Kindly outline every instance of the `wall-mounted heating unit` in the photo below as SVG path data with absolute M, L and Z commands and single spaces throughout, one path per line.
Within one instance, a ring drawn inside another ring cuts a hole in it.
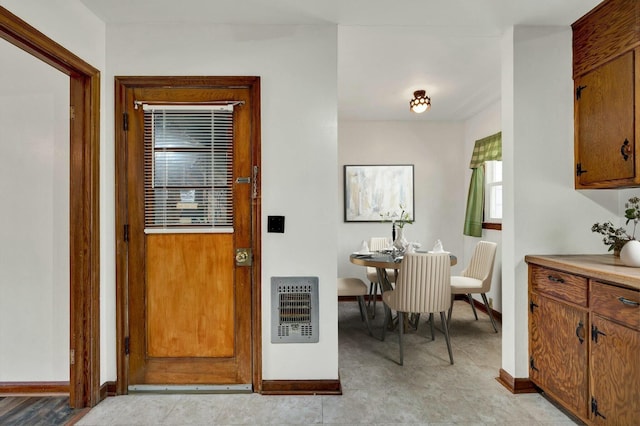
M 319 334 L 318 325 L 319 321 L 318 308 L 318 277 L 271 277 L 271 343 L 315 343 L 319 341 Z

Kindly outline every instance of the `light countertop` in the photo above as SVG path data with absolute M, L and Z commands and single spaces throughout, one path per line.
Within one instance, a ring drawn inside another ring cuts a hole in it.
M 622 264 L 619 258 L 611 254 L 597 255 L 577 255 L 526 255 L 525 258 L 526 263 L 539 265 L 545 267 L 557 269 L 571 273 L 586 276 L 600 280 L 621 284 L 640 291 L 640 268 L 629 267 Z

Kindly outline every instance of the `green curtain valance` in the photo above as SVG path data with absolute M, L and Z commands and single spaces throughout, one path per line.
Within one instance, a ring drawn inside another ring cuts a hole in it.
M 482 237 L 482 229 L 484 198 L 484 174 L 482 165 L 487 161 L 502 160 L 502 154 L 501 131 L 495 134 L 476 141 L 473 152 L 470 164 L 470 168 L 473 170 L 469 188 L 466 213 L 463 230 L 463 235 L 478 237 Z
M 470 164 L 470 168 L 474 169 L 482 166 L 485 161 L 502 160 L 502 154 L 501 131 L 495 134 L 476 141 L 475 144 Z

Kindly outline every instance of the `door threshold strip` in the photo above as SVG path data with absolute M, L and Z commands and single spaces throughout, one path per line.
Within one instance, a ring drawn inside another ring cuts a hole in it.
M 174 393 L 178 394 L 183 393 L 252 393 L 252 384 L 238 384 L 216 385 L 199 384 L 197 385 L 177 385 L 147 384 L 140 384 L 136 385 L 131 385 L 128 387 L 129 393 Z

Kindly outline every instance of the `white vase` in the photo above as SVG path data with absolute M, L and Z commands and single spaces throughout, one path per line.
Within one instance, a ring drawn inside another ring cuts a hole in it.
M 396 231 L 396 238 L 393 243 L 393 246 L 397 249 L 401 251 L 403 251 L 407 248 L 408 244 L 408 242 L 404 236 L 404 228 L 402 227 L 398 227 Z
M 620 259 L 623 264 L 627 266 L 636 267 L 640 267 L 640 241 L 636 240 L 631 240 L 625 243 L 620 252 Z

